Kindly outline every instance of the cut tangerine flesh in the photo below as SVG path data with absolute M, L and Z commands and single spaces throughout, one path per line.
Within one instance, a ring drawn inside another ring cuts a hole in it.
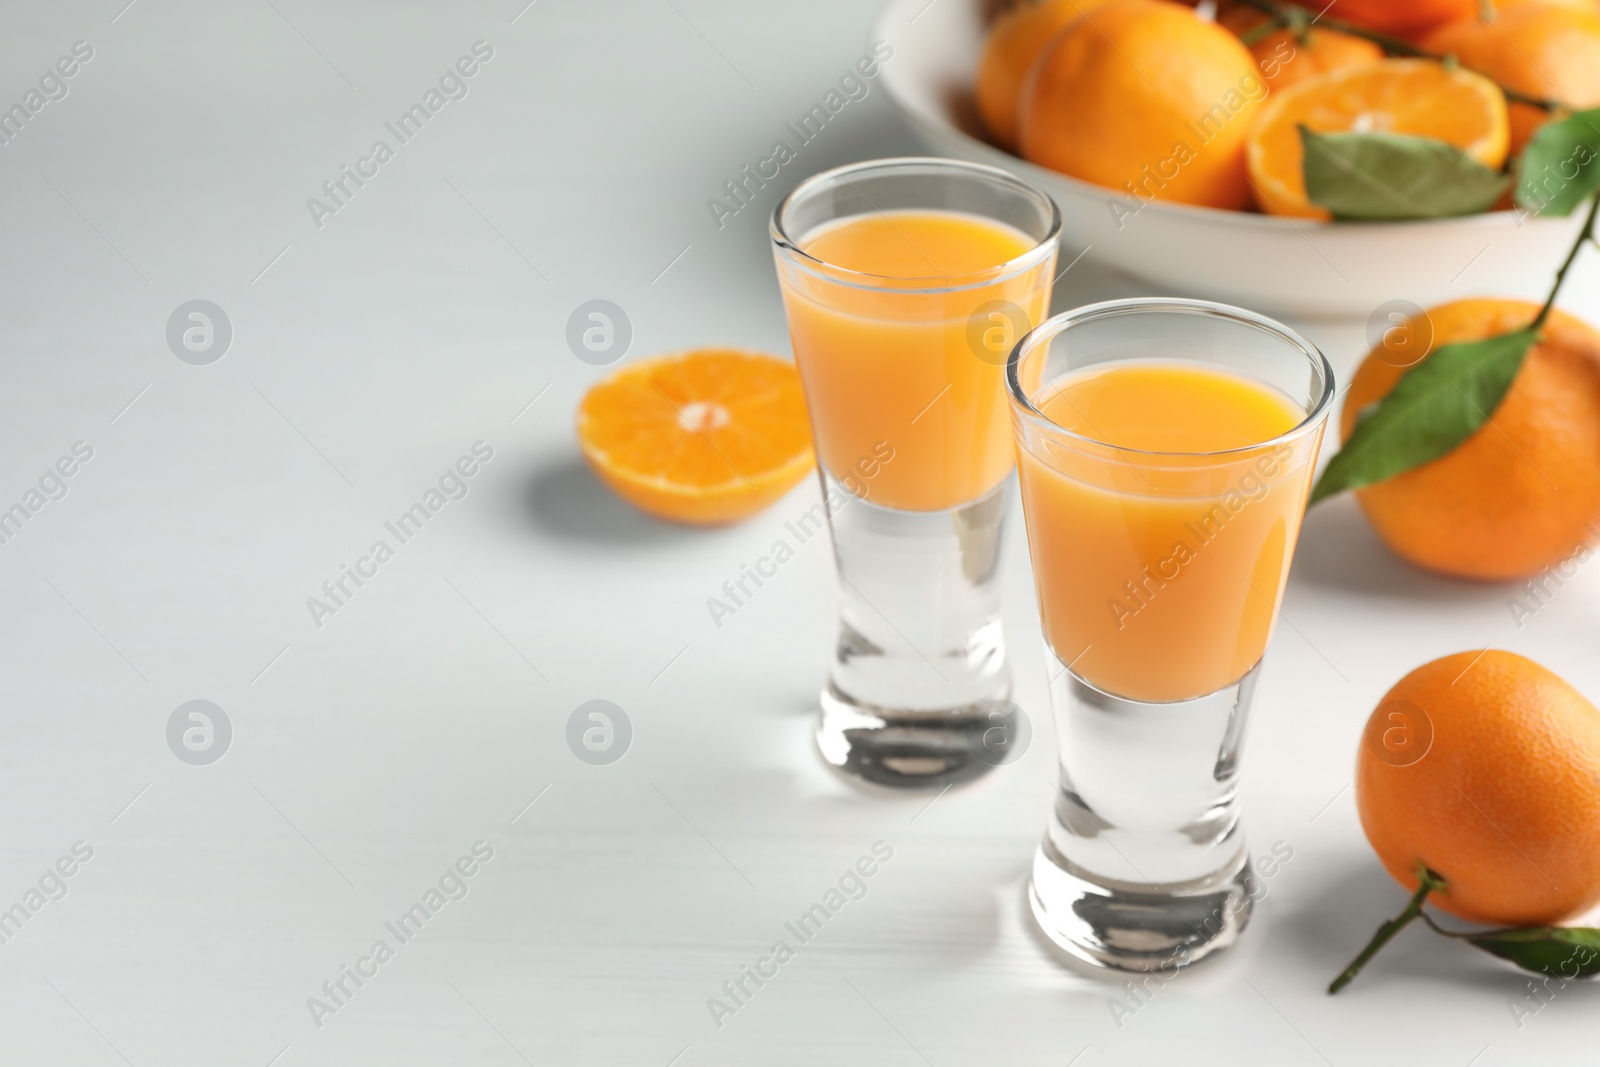
M 1308 201 L 1303 174 L 1303 147 L 1298 128 L 1302 124 L 1316 132 L 1387 132 L 1444 140 L 1493 170 L 1505 162 L 1509 140 L 1507 109 L 1503 94 L 1490 80 L 1463 69 L 1449 70 L 1432 60 L 1400 59 L 1327 72 L 1271 94 L 1246 145 L 1249 173 L 1259 207 L 1269 215 L 1328 219 L 1328 211 Z
M 580 405 L 577 420 L 578 441 L 585 458 L 601 480 L 630 503 L 661 519 L 699 525 L 730 523 L 760 511 L 787 493 L 814 465 L 811 435 L 800 379 L 792 363 L 775 357 L 741 350 L 705 348 L 633 362 L 590 388 Z

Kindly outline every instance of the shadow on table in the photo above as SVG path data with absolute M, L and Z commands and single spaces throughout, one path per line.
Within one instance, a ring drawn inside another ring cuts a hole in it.
M 691 531 L 649 517 L 622 500 L 597 480 L 579 456 L 567 456 L 556 459 L 533 471 L 526 484 L 524 510 L 539 530 L 559 539 L 588 543 L 646 546 L 671 543 L 685 539 Z
M 1505 595 L 1496 584 L 1454 579 L 1437 575 L 1405 562 L 1388 548 L 1371 527 L 1353 497 L 1347 495 L 1321 504 L 1308 513 L 1295 555 L 1293 570 L 1294 578 L 1321 588 L 1391 600 L 1397 599 L 1442 604 L 1479 603 L 1487 595 L 1497 598 Z

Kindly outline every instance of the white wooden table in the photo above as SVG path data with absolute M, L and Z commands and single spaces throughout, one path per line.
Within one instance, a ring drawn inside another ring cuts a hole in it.
M 0 909 L 0 1004 L 0 1062 L 85 1065 L 604 1064 L 1440 1064 L 1556 1062 L 1592 1048 L 1597 989 L 1571 987 L 1517 1026 L 1518 973 L 1421 930 L 1409 931 L 1337 1000 L 1321 988 L 1403 898 L 1367 850 L 1348 787 L 1359 726 L 1390 683 L 1429 657 L 1491 644 L 1527 653 L 1599 695 L 1600 571 L 1587 569 L 1519 629 L 1502 588 L 1437 581 L 1395 561 L 1345 499 L 1318 509 L 1308 522 L 1257 708 L 1244 787 L 1253 853 L 1292 847 L 1242 946 L 1143 1001 L 1052 958 L 1026 924 L 1021 891 L 1054 773 L 1040 642 L 1019 523 L 1008 530 L 1005 612 L 1021 703 L 1036 715 L 1027 756 L 964 792 L 888 799 L 860 794 L 823 770 L 808 739 L 833 619 L 829 551 L 813 542 L 719 629 L 704 602 L 815 499 L 812 482 L 746 525 L 703 533 L 658 526 L 612 498 L 582 471 L 571 436 L 576 399 L 605 370 L 574 358 L 564 334 L 574 308 L 604 298 L 626 310 L 633 356 L 711 342 L 789 351 L 764 231 L 777 197 L 804 175 L 848 160 L 910 151 L 877 91 L 851 103 L 720 228 L 706 205 L 861 57 L 870 7 L 844 0 L 748 4 L 671 0 L 317 4 L 304 0 L 87 0 L 0 7 L 0 105 L 52 93 L 0 150 L 0 508 L 25 507 L 0 546 Z M 625 709 L 633 738 L 619 762 L 585 764 L 565 742 L 571 712 L 597 698 Z M 189 763 L 168 746 L 168 720 L 189 700 L 213 701 L 232 730 L 222 759 Z M 893 856 L 809 942 L 784 930 L 877 842 Z M 783 939 L 796 951 L 718 1027 L 706 1004 Z M 167 320 L 192 299 L 222 308 L 232 337 L 191 335 L 187 362 L 168 344 Z M 1058 306 L 1139 290 L 1097 272 L 1092 251 L 1062 282 Z M 1363 349 L 1359 326 L 1310 326 L 1343 374 Z M 1600 314 L 1593 257 L 1573 279 L 1570 306 Z M 385 527 L 420 502 L 429 516 L 399 538 Z M 403 140 L 387 129 L 418 102 L 426 114 Z M 80 40 L 93 56 L 53 75 Z

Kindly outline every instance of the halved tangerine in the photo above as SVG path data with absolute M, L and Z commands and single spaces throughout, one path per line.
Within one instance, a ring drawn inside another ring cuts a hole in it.
M 656 517 L 686 524 L 709 525 L 733 522 L 756 513 L 785 495 L 812 467 L 815 459 L 800 378 L 792 363 L 772 356 L 743 350 L 703 348 L 633 362 L 589 388 L 577 411 L 577 435 L 583 455 L 599 479 L 630 503 Z
M 1270 94 L 1247 141 L 1247 163 L 1255 197 L 1262 210 L 1273 215 L 1327 219 L 1331 214 L 1308 200 L 1303 173 L 1303 147 L 1298 127 L 1303 124 L 1315 132 L 1386 132 L 1432 138 L 1450 143 L 1490 169 L 1499 169 L 1506 159 L 1510 139 L 1505 96 L 1492 81 L 1464 69 L 1450 69 L 1435 61 L 1418 59 L 1392 59 L 1373 64 L 1330 71 Z

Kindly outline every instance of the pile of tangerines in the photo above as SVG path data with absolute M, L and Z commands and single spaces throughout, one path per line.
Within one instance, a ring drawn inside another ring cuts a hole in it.
M 993 23 L 977 72 L 976 102 L 988 135 L 1000 146 L 1042 166 L 1134 197 L 1294 217 L 1329 218 L 1305 193 L 1300 125 L 1318 133 L 1387 132 L 1441 140 L 1494 171 L 1516 157 L 1538 127 L 1561 109 L 1600 106 L 1600 10 L 1594 0 L 1492 0 L 1431 0 L 1334 0 L 1280 5 L 1224 0 L 1214 19 L 1172 0 L 1018 0 Z

